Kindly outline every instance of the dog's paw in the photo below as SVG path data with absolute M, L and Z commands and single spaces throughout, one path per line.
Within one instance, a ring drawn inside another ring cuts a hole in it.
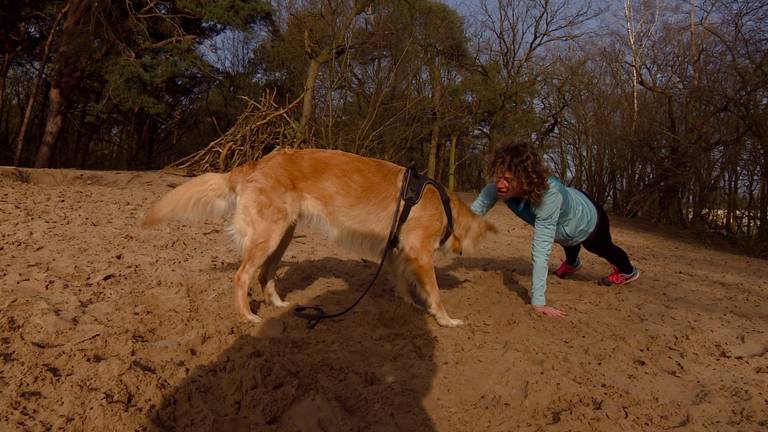
M 453 328 L 458 327 L 464 325 L 464 321 L 459 319 L 453 319 L 449 317 L 445 317 L 441 318 L 437 318 L 437 321 L 440 326 L 445 327 Z
M 262 322 L 262 318 L 255 314 L 251 313 L 248 314 L 243 317 L 245 321 L 253 323 L 260 323 Z
M 291 304 L 290 302 L 284 301 L 278 298 L 272 300 L 272 305 L 277 307 L 284 308 L 290 306 Z
M 290 306 L 290 302 L 285 301 L 284 302 L 276 292 L 270 293 L 265 293 L 265 303 L 269 306 L 281 307 L 285 307 Z

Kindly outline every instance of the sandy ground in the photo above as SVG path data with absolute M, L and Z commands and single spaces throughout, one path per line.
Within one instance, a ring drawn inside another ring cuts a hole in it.
M 600 258 L 584 254 L 584 269 L 569 280 L 550 279 L 548 299 L 568 312 L 566 320 L 535 316 L 527 305 L 530 282 L 530 230 L 500 205 L 488 215 L 501 230 L 472 256 L 439 259 L 438 278 L 449 314 L 468 323 L 460 329 L 441 328 L 426 314 L 395 297 L 391 282 L 383 278 L 351 314 L 310 331 L 290 310 L 263 306 L 259 288 L 254 289 L 253 306 L 265 320 L 259 325 L 240 323 L 234 311 L 231 284 L 239 259 L 220 224 L 174 224 L 150 230 L 137 226 L 142 214 L 155 199 L 185 179 L 160 173 L 1 170 L 0 178 L 0 430 L 403 431 L 660 431 L 765 431 L 768 427 L 768 290 L 766 261 L 732 254 L 707 245 L 658 234 L 653 227 L 614 219 L 614 236 L 643 272 L 640 280 L 626 287 L 604 288 L 594 282 L 610 270 Z M 278 290 L 290 303 L 321 304 L 334 311 L 353 301 L 372 276 L 376 266 L 328 243 L 320 233 L 300 229 L 281 266 Z M 564 254 L 556 249 L 550 266 L 556 267 Z

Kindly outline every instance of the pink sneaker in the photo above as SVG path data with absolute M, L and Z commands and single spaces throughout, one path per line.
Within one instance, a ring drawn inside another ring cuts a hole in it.
M 561 279 L 565 278 L 569 275 L 579 270 L 582 266 L 581 262 L 579 259 L 576 264 L 577 265 L 572 266 L 563 261 L 558 269 L 554 271 L 554 275 Z
M 614 271 L 609 275 L 600 279 L 598 283 L 603 286 L 620 285 L 626 284 L 638 279 L 640 274 L 636 267 L 631 274 L 624 274 L 620 272 L 617 268 L 614 268 Z

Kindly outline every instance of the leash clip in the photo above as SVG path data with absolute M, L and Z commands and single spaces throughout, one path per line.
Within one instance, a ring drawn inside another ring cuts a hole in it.
M 307 320 L 307 328 L 314 329 L 321 320 L 326 317 L 326 313 L 321 307 L 317 306 L 305 306 L 302 305 L 295 307 L 293 312 L 295 316 L 302 318 Z

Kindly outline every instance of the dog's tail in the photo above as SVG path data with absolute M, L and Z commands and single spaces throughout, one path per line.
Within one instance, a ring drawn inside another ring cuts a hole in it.
M 235 185 L 232 180 L 232 173 L 221 174 L 217 173 L 205 173 L 175 188 L 160 199 L 148 212 L 143 221 L 143 225 L 150 226 L 172 220 L 204 220 L 210 218 L 220 218 L 228 215 L 233 212 L 237 202 L 237 194 Z

